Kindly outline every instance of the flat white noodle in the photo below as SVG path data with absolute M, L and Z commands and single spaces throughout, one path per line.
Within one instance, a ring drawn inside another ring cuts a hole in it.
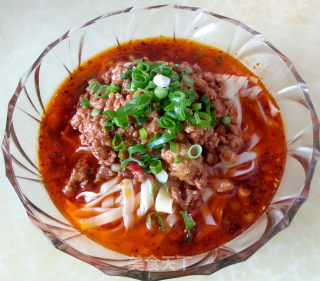
M 206 204 L 201 208 L 201 212 L 203 216 L 203 218 L 204 218 L 207 225 L 216 225 L 216 223 L 212 215 L 211 215 L 209 210 Z
M 166 219 L 166 223 L 171 227 L 173 227 L 177 221 L 178 221 L 179 217 L 176 212 L 171 213 L 173 214 L 168 215 Z
M 247 77 L 243 76 L 238 76 L 234 75 L 223 74 L 221 77 L 224 83 L 225 89 L 224 97 L 229 99 L 231 98 L 238 93 L 240 89 L 242 89 L 247 88 L 248 84 L 248 80 Z
M 262 90 L 259 86 L 255 85 L 257 86 L 249 87 L 251 88 L 241 89 L 239 92 L 240 96 L 247 97 L 252 98 L 250 99 L 255 99 Z
M 87 208 L 81 208 L 75 211 L 74 213 L 77 215 L 92 213 L 93 212 L 98 213 L 102 213 L 110 210 L 110 208 L 98 207 L 91 207 Z
M 240 101 L 239 95 L 234 95 L 231 99 L 234 103 L 237 109 L 237 121 L 236 119 L 238 127 L 241 127 L 242 119 L 242 107 Z
M 114 221 L 122 217 L 122 208 L 118 207 L 120 208 L 115 208 L 111 209 L 108 211 L 96 216 L 88 218 L 82 219 L 79 221 L 82 226 L 88 228 L 90 228 L 100 226 Z
M 169 214 L 173 213 L 173 199 L 170 194 L 171 193 L 167 193 L 164 187 L 162 185 L 157 195 L 155 204 L 155 208 L 157 212 L 162 212 L 169 213 Z
M 163 169 L 162 169 L 160 173 L 156 174 L 155 173 L 155 177 L 159 182 L 166 183 L 168 179 L 168 175 L 166 171 Z
M 249 151 L 253 148 L 259 143 L 260 139 L 257 134 L 253 134 L 251 137 L 249 146 L 247 150 Z
M 106 198 L 101 202 L 101 207 L 106 208 L 113 206 L 115 202 L 114 201 L 114 197 L 112 196 L 110 196 Z
M 122 186 L 122 193 L 123 199 L 122 201 L 123 205 L 122 209 L 122 213 L 124 224 L 125 227 L 128 228 L 132 225 L 133 221 L 134 203 L 134 192 L 133 187 L 132 180 L 126 179 L 124 179 L 120 185 Z
M 147 179 L 147 180 L 141 183 L 141 195 L 140 206 L 137 212 L 139 216 L 141 216 L 145 214 L 154 204 L 154 199 L 152 195 L 152 183 L 150 179 Z
M 99 196 L 99 193 L 89 192 L 90 191 L 86 191 L 79 193 L 76 197 L 76 199 L 78 199 L 82 197 L 84 198 L 85 202 L 89 202 L 93 200 Z
M 251 165 L 248 169 L 242 170 L 237 171 L 232 174 L 232 177 L 235 177 L 249 173 L 255 169 L 255 167 L 256 161 L 252 161 Z
M 97 198 L 95 200 L 91 201 L 85 205 L 88 207 L 94 206 L 101 202 L 104 198 L 113 193 L 117 192 L 121 190 L 121 186 L 118 184 L 113 187 L 109 189 L 109 190 L 102 194 Z
M 115 178 L 111 180 L 107 182 L 106 182 L 101 185 L 99 193 L 90 192 L 88 191 L 82 192 L 76 196 L 76 199 L 78 199 L 84 196 L 85 202 L 89 202 L 93 200 L 102 195 L 105 195 L 105 193 L 113 187 L 117 182 L 117 178 Z M 94 206 L 90 204 L 89 204 L 88 206 Z M 102 198 L 107 197 L 105 196 Z M 100 201 L 99 198 L 98 201 Z
M 134 209 L 137 209 L 140 203 L 141 197 L 141 192 L 140 192 L 136 194 L 134 198 Z
M 251 151 L 247 151 L 240 154 L 237 161 L 235 163 L 231 164 L 225 164 L 221 162 L 220 162 L 216 164 L 212 167 L 214 169 L 219 168 L 224 172 L 230 168 L 232 168 L 238 166 L 238 165 L 246 163 L 255 159 L 256 159 L 257 155 L 256 153 Z
M 100 192 L 98 193 L 102 194 L 106 192 L 118 183 L 118 179 L 117 178 L 113 178 L 113 179 L 102 184 L 100 188 Z

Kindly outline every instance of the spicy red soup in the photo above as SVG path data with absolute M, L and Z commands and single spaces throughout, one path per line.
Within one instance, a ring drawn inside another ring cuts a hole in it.
M 55 205 L 73 226 L 93 240 L 110 249 L 130 256 L 157 257 L 194 255 L 208 251 L 234 238 L 246 229 L 261 215 L 272 199 L 280 183 L 284 168 L 286 152 L 283 122 L 277 105 L 260 80 L 236 59 L 218 49 L 188 40 L 162 37 L 131 41 L 106 50 L 83 63 L 60 85 L 47 107 L 41 123 L 39 138 L 39 165 L 45 186 Z

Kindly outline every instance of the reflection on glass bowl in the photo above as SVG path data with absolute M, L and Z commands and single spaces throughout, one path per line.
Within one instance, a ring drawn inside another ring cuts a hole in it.
M 23 204 L 32 223 L 40 229 L 52 242 L 55 247 L 92 265 L 109 275 L 126 276 L 142 280 L 155 280 L 197 274 L 210 274 L 226 266 L 245 260 L 253 254 L 277 233 L 288 226 L 301 205 L 307 199 L 314 170 L 319 154 L 319 122 L 310 99 L 306 85 L 289 60 L 268 42 L 264 40 L 262 35 L 239 22 L 213 13 L 203 9 L 172 5 L 161 5 L 144 8 L 130 8 L 115 12 L 107 13 L 85 24 L 77 30 L 67 33 L 49 45 L 31 67 L 21 78 L 17 88 L 9 104 L 5 136 L 2 144 L 7 176 Z M 216 47 L 230 54 L 243 63 L 261 79 L 280 107 L 286 131 L 287 147 L 287 155 L 285 171 L 281 184 L 271 203 L 260 218 L 246 231 L 231 241 L 211 251 L 192 257 L 182 257 L 171 260 L 141 259 L 122 255 L 111 251 L 97 244 L 72 227 L 56 208 L 50 199 L 44 187 L 37 165 L 37 139 L 40 121 L 49 100 L 61 81 L 86 59 L 107 48 L 129 40 L 158 36 L 178 37 L 190 39 Z M 166 15 L 166 21 L 162 21 L 163 15 Z M 125 21 L 127 28 L 122 28 Z

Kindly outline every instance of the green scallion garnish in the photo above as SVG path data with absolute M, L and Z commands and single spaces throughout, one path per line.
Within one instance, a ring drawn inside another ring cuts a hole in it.
M 121 136 L 120 136 L 117 132 L 113 138 L 112 143 L 112 145 L 115 151 L 120 151 L 124 146 L 124 141 L 123 141 Z
M 231 117 L 229 116 L 224 116 L 223 118 L 222 116 L 221 123 L 225 126 L 227 126 L 231 124 Z
M 94 108 L 91 112 L 91 116 L 93 117 L 98 115 L 101 114 L 101 110 L 97 108 Z
M 148 138 L 147 132 L 146 132 L 145 128 L 141 128 L 139 131 L 140 136 L 142 140 L 144 140 Z
M 80 102 L 83 107 L 88 108 L 90 107 L 90 103 L 88 99 L 89 98 L 83 97 L 85 98 L 80 98 Z
M 192 160 L 196 159 L 201 156 L 202 152 L 202 146 L 198 144 L 193 144 L 195 145 L 190 146 L 187 152 L 187 154 L 188 158 Z
M 155 212 L 152 212 L 148 214 L 147 219 L 147 226 L 149 230 L 153 230 L 152 223 L 152 217 L 154 217 L 155 218 L 157 223 L 159 227 L 160 232 L 165 230 L 165 223 L 163 218 L 159 213 Z
M 150 165 L 150 170 L 153 174 L 157 174 L 161 172 L 162 168 L 162 164 L 160 160 L 155 160 L 151 162 Z

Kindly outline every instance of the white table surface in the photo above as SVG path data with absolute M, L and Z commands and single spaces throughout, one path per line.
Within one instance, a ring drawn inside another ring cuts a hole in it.
M 0 104 L 1 132 L 4 132 L 7 104 L 17 85 L 19 78 L 29 67 L 47 45 L 60 36 L 68 29 L 77 27 L 104 12 L 124 8 L 133 5 L 145 6 L 160 3 L 167 3 L 173 1 L 131 1 L 127 0 L 117 1 L 97 0 L 93 1 L 61 0 L 0 0 Z M 292 60 L 299 72 L 308 84 L 311 96 L 318 114 L 320 113 L 320 0 L 266 0 L 182 1 L 176 0 L 177 4 L 202 7 L 210 10 L 242 21 L 260 32 Z M 125 278 L 109 277 L 91 266 L 53 248 L 44 235 L 29 223 L 25 211 L 12 188 L 5 177 L 3 160 L 0 159 L 1 186 L 0 191 L 0 281 L 42 281 L 125 280 Z M 317 167 L 309 199 L 302 207 L 289 228 L 279 234 L 247 261 L 224 269 L 208 277 L 200 276 L 185 277 L 184 280 L 269 281 L 311 281 L 320 280 L 320 171 Z

